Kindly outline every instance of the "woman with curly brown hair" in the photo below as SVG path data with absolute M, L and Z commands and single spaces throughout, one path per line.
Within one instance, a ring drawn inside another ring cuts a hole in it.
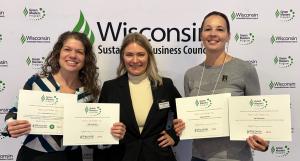
M 50 92 L 70 93 L 78 95 L 78 102 L 95 102 L 97 101 L 100 90 L 98 83 L 98 75 L 96 64 L 96 59 L 90 42 L 84 34 L 76 32 L 64 32 L 58 39 L 54 46 L 52 51 L 45 60 L 45 62 L 42 68 L 42 72 L 33 76 L 25 83 L 24 88 L 26 90 L 34 90 Z M 25 140 L 18 154 L 17 161 L 46 161 L 50 160 L 63 161 L 82 161 L 81 146 L 62 146 L 62 136 L 44 135 L 33 135 L 29 134 L 31 127 L 30 123 L 25 120 L 16 120 L 17 114 L 17 105 L 16 103 L 6 116 L 7 130 L 11 137 L 16 138 L 23 135 L 27 135 Z M 125 130 L 124 125 L 120 123 L 115 123 L 111 131 L 112 135 L 119 138 L 123 137 Z

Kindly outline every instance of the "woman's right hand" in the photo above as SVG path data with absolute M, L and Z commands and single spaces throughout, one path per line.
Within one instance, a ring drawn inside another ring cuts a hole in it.
M 185 123 L 180 119 L 174 119 L 173 122 L 174 129 L 178 137 L 179 136 L 180 136 L 185 127 Z
M 11 137 L 16 138 L 29 133 L 31 129 L 31 126 L 29 122 L 25 120 L 12 120 L 7 123 L 7 129 Z
M 111 129 L 111 133 L 112 135 L 120 140 L 123 139 L 126 132 L 126 126 L 121 122 L 117 122 L 115 123 L 114 123 L 112 128 Z

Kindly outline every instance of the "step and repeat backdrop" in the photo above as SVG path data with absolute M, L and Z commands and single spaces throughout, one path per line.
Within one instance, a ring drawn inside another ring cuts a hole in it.
M 101 83 L 105 81 L 116 77 L 116 70 L 119 60 L 120 44 L 125 35 L 131 32 L 140 32 L 147 36 L 151 42 L 157 59 L 160 72 L 163 76 L 171 77 L 183 96 L 183 77 L 186 70 L 191 67 L 201 63 L 205 57 L 205 50 L 200 46 L 199 30 L 203 17 L 209 12 L 216 10 L 225 13 L 231 21 L 231 38 L 228 51 L 232 56 L 241 58 L 253 64 L 257 69 L 263 94 L 291 94 L 292 126 L 292 142 L 271 142 L 269 150 L 265 153 L 253 151 L 254 161 L 263 161 L 267 160 L 280 161 L 287 160 L 292 161 L 300 159 L 300 145 L 296 146 L 300 139 L 299 127 L 300 103 L 298 85 L 300 81 L 299 73 L 300 47 L 298 39 L 300 35 L 299 25 L 300 7 L 296 0 L 276 1 L 263 1 L 259 0 L 245 1 L 189 0 L 181 1 L 167 0 L 163 1 L 157 0 L 150 0 L 107 1 L 101 0 L 94 1 L 28 0 L 21 1 L 13 0 L 0 0 L 0 131 L 5 127 L 4 118 L 26 80 L 32 75 L 39 72 L 45 58 L 52 48 L 58 37 L 62 33 L 69 30 L 74 30 L 86 33 L 92 42 L 97 56 Z M 14 139 L 0 135 L 0 160 L 15 160 L 17 153 L 24 138 Z M 191 141 L 182 141 L 174 150 L 178 161 L 189 161 L 191 156 Z M 85 150 L 84 155 L 85 160 L 91 160 L 91 154 L 90 150 Z

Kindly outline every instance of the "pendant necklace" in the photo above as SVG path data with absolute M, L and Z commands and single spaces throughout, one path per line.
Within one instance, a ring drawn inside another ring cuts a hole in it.
M 219 73 L 215 84 L 213 90 L 211 94 L 214 94 L 216 88 L 218 83 L 218 81 L 223 70 L 225 62 L 226 62 L 227 54 L 225 54 L 225 56 L 221 69 Z M 202 82 L 204 74 L 204 73 L 206 66 L 205 62 L 204 61 L 204 66 L 202 72 L 201 77 L 198 88 L 197 95 L 198 97 L 200 89 Z

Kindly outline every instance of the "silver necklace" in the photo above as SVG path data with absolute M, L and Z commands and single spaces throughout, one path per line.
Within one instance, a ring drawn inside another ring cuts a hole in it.
M 225 62 L 226 62 L 227 54 L 225 54 L 225 57 L 220 71 L 217 78 L 215 85 L 211 94 L 214 94 L 216 88 L 218 83 L 218 81 L 223 70 Z M 202 82 L 204 74 L 204 73 L 206 66 L 204 61 L 204 66 L 202 72 L 201 77 L 198 88 L 197 95 L 198 97 L 200 89 Z

